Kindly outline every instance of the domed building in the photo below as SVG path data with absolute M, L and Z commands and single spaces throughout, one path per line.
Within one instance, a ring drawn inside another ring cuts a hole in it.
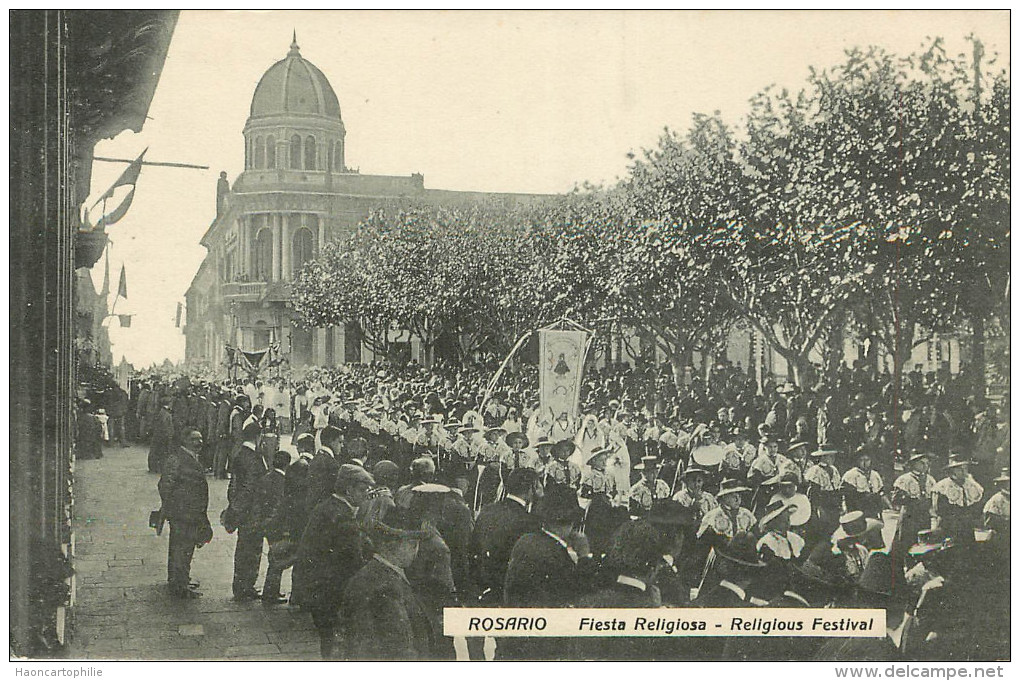
M 346 132 L 338 96 L 324 73 L 302 55 L 295 36 L 285 57 L 268 68 L 256 86 L 244 130 L 245 170 L 232 182 L 221 172 L 217 192 L 217 215 L 200 242 L 209 251 L 187 291 L 186 360 L 221 364 L 227 347 L 256 352 L 275 344 L 292 366 L 326 366 L 374 359 L 349 328 L 301 329 L 295 322 L 290 283 L 306 262 L 315 257 L 322 245 L 353 228 L 376 207 L 411 200 L 463 205 L 496 196 L 511 202 L 544 201 L 547 197 L 537 195 L 477 193 L 425 189 L 423 174 L 392 176 L 361 174 L 346 165 Z M 417 341 L 402 334 L 409 356 L 420 357 Z

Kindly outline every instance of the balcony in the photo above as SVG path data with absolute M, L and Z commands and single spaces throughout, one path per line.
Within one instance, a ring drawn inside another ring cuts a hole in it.
M 265 294 L 267 286 L 267 282 L 231 282 L 222 285 L 222 293 L 225 301 L 230 302 L 258 302 L 262 300 Z

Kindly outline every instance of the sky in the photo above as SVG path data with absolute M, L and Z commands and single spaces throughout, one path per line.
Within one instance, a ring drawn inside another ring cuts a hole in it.
M 114 361 L 124 357 L 138 368 L 184 357 L 184 341 L 174 315 L 206 251 L 198 242 L 214 218 L 216 177 L 224 170 L 232 182 L 243 169 L 243 131 L 254 89 L 263 73 L 287 53 L 294 30 L 303 56 L 321 69 L 337 92 L 346 129 L 347 165 L 369 174 L 424 175 L 426 187 L 439 189 L 547 193 L 564 192 L 583 182 L 610 183 L 626 174 L 628 152 L 653 147 L 665 126 L 684 130 L 695 112 L 718 112 L 734 125 L 749 111 L 748 99 L 767 85 L 802 88 L 810 67 L 823 68 L 838 64 L 846 48 L 874 44 L 902 54 L 918 49 L 930 37 L 943 36 L 951 55 L 970 51 L 964 38 L 973 32 L 1004 66 L 1009 64 L 1009 12 L 891 11 L 633 11 L 512 12 L 498 11 L 208 11 L 182 11 L 142 133 L 127 132 L 97 144 L 94 155 L 132 159 L 148 146 L 147 160 L 209 165 L 209 170 L 144 167 L 128 216 L 109 228 L 112 288 L 115 292 L 121 264 L 126 265 L 128 297 L 117 302 L 116 313 L 134 313 L 131 328 L 110 327 Z M 124 164 L 94 162 L 89 206 L 123 172 Z M 102 261 L 91 271 L 98 289 L 103 277 Z

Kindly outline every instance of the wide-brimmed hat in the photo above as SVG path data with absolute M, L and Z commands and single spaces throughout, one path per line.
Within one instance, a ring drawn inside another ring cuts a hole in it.
M 791 471 L 781 471 L 772 477 L 763 481 L 762 484 L 767 485 L 790 484 L 795 485 L 800 484 L 796 474 Z
M 815 458 L 820 458 L 826 456 L 834 456 L 838 454 L 838 450 L 833 449 L 829 448 L 820 448 L 810 453 L 810 457 Z
M 727 494 L 747 492 L 751 489 L 736 479 L 724 479 L 720 484 L 719 490 L 716 495 L 717 499 Z
M 661 465 L 657 456 L 643 456 L 640 463 L 634 466 L 634 470 L 658 469 Z
M 917 542 L 908 548 L 908 555 L 918 558 L 947 550 L 952 547 L 952 542 L 947 540 L 942 531 L 927 529 L 923 529 L 917 532 Z
M 884 527 L 884 523 L 876 519 L 865 517 L 863 511 L 851 511 L 839 517 L 840 526 L 835 533 L 843 532 L 846 537 L 858 538 L 872 531 Z
M 451 492 L 451 488 L 445 485 L 436 483 L 423 483 L 411 488 L 411 492 L 422 494 L 445 494 Z
M 479 429 L 474 427 L 463 427 L 458 429 L 458 434 L 466 435 L 468 434 L 475 433 L 479 432 Z
M 809 443 L 804 441 L 794 441 L 788 446 L 787 451 L 787 455 L 801 448 L 807 448 L 809 445 Z
M 962 457 L 951 457 L 949 461 L 944 468 L 947 471 L 956 468 L 967 466 L 974 465 L 975 462 L 966 459 Z
M 546 447 L 551 449 L 555 444 L 545 436 L 540 436 L 536 442 L 535 445 L 536 450 L 541 448 Z
M 553 445 L 552 452 L 554 457 L 559 458 L 562 456 L 570 456 L 576 448 L 574 441 L 570 439 L 561 439 Z
M 682 472 L 682 477 L 686 478 L 687 476 L 692 475 L 699 474 L 705 476 L 709 474 L 707 470 L 700 468 L 696 466 L 691 466 Z
M 498 437 L 506 434 L 505 428 L 497 427 L 493 427 L 495 428 L 490 428 L 485 431 L 484 436 L 487 440 L 492 436 L 496 436 Z
M 587 457 L 585 463 L 589 463 L 595 459 L 602 456 L 607 456 L 613 451 L 607 447 L 597 447 L 590 452 Z
M 792 513 L 797 510 L 798 506 L 794 503 L 787 503 L 782 500 L 776 500 L 767 506 L 758 524 L 760 530 L 764 531 L 768 524 L 773 520 L 788 512 Z
M 1000 473 L 1000 475 L 992 480 L 993 483 L 1009 483 L 1010 479 L 1009 468 L 1004 468 Z
M 929 456 L 927 453 L 916 450 L 914 450 L 909 457 L 907 463 L 910 464 L 920 461 L 924 460 L 928 460 Z
M 513 448 L 515 443 L 519 443 L 519 448 L 523 449 L 529 446 L 530 442 L 526 434 L 519 431 L 507 433 L 504 439 L 506 444 L 512 448 Z
M 766 563 L 760 560 L 754 536 L 747 533 L 742 533 L 737 535 L 716 551 L 718 557 L 730 563 L 744 567 L 757 568 L 765 567 Z

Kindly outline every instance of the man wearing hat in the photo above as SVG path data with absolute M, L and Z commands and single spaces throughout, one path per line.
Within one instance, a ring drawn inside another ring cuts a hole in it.
M 171 594 L 178 598 L 195 598 L 200 595 L 191 590 L 199 585 L 190 581 L 190 569 L 195 548 L 213 536 L 207 513 L 208 505 L 208 486 L 203 469 L 198 461 L 196 450 L 201 446 L 201 434 L 192 430 L 185 438 L 185 444 L 169 455 L 164 464 L 158 488 L 162 504 L 161 509 L 170 526 L 168 554 L 168 582 Z
M 988 501 L 983 508 L 984 520 L 984 526 L 1008 537 L 1010 528 L 1010 480 L 1009 469 L 1003 469 L 1001 474 L 992 481 L 998 490 Z
M 643 456 L 641 462 L 633 468 L 641 472 L 641 478 L 631 488 L 629 493 L 631 513 L 635 515 L 645 515 L 651 508 L 655 500 L 669 498 L 670 494 L 669 486 L 665 481 L 658 478 L 660 464 L 657 456 Z
M 160 400 L 160 408 L 153 420 L 151 428 L 150 450 L 148 456 L 148 469 L 152 474 L 161 472 L 163 462 L 173 449 L 175 431 L 174 419 L 171 412 L 171 405 L 172 401 L 168 396 Z
M 741 505 L 741 494 L 751 490 L 734 479 L 722 480 L 719 491 L 716 496 L 719 506 L 706 514 L 703 518 L 697 533 L 699 539 L 703 538 L 713 545 L 731 540 L 740 533 L 752 532 L 757 521 L 752 513 Z
M 352 575 L 343 589 L 339 604 L 340 610 L 339 622 L 342 633 L 343 653 L 338 659 L 370 660 L 426 660 L 432 657 L 434 637 L 442 633 L 434 631 L 426 612 L 411 586 L 406 572 L 418 556 L 420 542 L 429 535 L 405 510 L 397 509 L 390 513 L 385 522 L 375 521 L 369 529 L 374 551 L 372 558 Z
M 755 448 L 750 445 L 746 431 L 740 428 L 734 428 L 731 432 L 731 441 L 724 449 L 724 458 L 722 464 L 722 472 L 725 477 L 744 477 L 757 455 Z
M 933 510 L 935 479 L 928 473 L 929 467 L 928 455 L 915 450 L 907 464 L 909 471 L 898 477 L 893 484 L 893 505 L 899 508 L 901 512 L 898 532 L 901 537 L 913 538 L 919 530 L 930 528 Z
M 832 535 L 830 545 L 831 557 L 821 554 L 813 555 L 815 562 L 828 569 L 845 583 L 855 583 L 863 571 L 876 544 L 881 548 L 882 537 L 878 534 L 883 525 L 879 520 L 865 517 L 862 511 L 850 511 L 839 518 L 840 525 Z
M 588 589 L 595 569 L 586 537 L 573 530 L 583 517 L 574 491 L 558 485 L 550 488 L 539 505 L 539 514 L 542 519 L 542 530 L 521 536 L 513 548 L 507 569 L 504 593 L 504 604 L 511 607 L 534 608 L 572 607 Z M 554 638 L 516 638 L 497 640 L 497 655 L 502 659 L 558 659 L 562 657 L 568 642 Z
M 684 507 L 691 510 L 696 525 L 700 525 L 702 518 L 720 505 L 710 493 L 704 491 L 704 485 L 707 475 L 707 471 L 692 465 L 683 472 L 683 483 L 681 489 L 673 496 L 673 500 L 680 503 Z
M 842 477 L 842 487 L 844 500 L 847 510 L 861 510 L 870 517 L 879 517 L 883 508 L 890 505 L 884 494 L 884 483 L 879 473 L 872 469 L 872 461 L 870 451 L 866 446 L 857 448 L 857 465 L 849 469 Z
M 258 575 L 262 552 L 263 535 L 256 508 L 257 488 L 258 483 L 268 470 L 264 460 L 257 450 L 256 442 L 261 429 L 254 416 L 249 416 L 243 424 L 241 433 L 242 441 L 235 454 L 230 469 L 230 480 L 227 492 L 228 508 L 225 512 L 229 519 L 228 524 L 237 527 L 237 541 L 234 554 L 234 572 L 232 589 L 235 600 L 255 599 L 261 596 L 254 586 Z
M 778 453 L 778 442 L 771 434 L 767 433 L 761 439 L 758 454 L 748 469 L 747 479 L 750 486 L 756 489 L 765 481 L 775 476 L 779 470 L 776 460 Z
M 350 464 L 345 464 L 339 467 L 335 485 L 335 491 L 314 507 L 299 544 L 293 577 L 293 602 L 309 610 L 320 638 L 320 647 L 323 660 L 336 659 L 335 640 L 341 597 L 345 584 L 364 564 L 366 547 L 357 517 L 358 508 L 368 500 L 368 490 L 376 483 L 371 475 L 361 467 Z
M 258 480 L 255 494 L 256 514 L 262 533 L 269 545 L 268 566 L 262 593 L 263 604 L 270 605 L 286 602 L 286 598 L 279 592 L 283 572 L 293 564 L 293 541 L 290 535 L 285 503 L 286 470 L 290 464 L 290 453 L 285 450 L 277 450 L 273 456 L 272 469 L 267 472 Z
M 939 527 L 949 536 L 958 541 L 973 542 L 973 528 L 982 526 L 981 507 L 980 503 L 984 495 L 984 490 L 969 473 L 970 461 L 957 457 L 952 457 L 945 469 L 948 475 L 935 485 L 935 513 L 938 519 Z
M 554 444 L 551 451 L 553 460 L 547 464 L 544 472 L 546 480 L 576 490 L 580 487 L 581 472 L 579 467 L 570 457 L 574 453 L 576 446 L 572 439 L 563 439 Z
M 306 505 L 308 509 L 314 509 L 316 505 L 332 493 L 340 463 L 338 456 L 342 439 L 341 431 L 335 427 L 326 425 L 320 432 L 320 445 L 309 465 L 308 474 L 308 493 L 309 497 Z

